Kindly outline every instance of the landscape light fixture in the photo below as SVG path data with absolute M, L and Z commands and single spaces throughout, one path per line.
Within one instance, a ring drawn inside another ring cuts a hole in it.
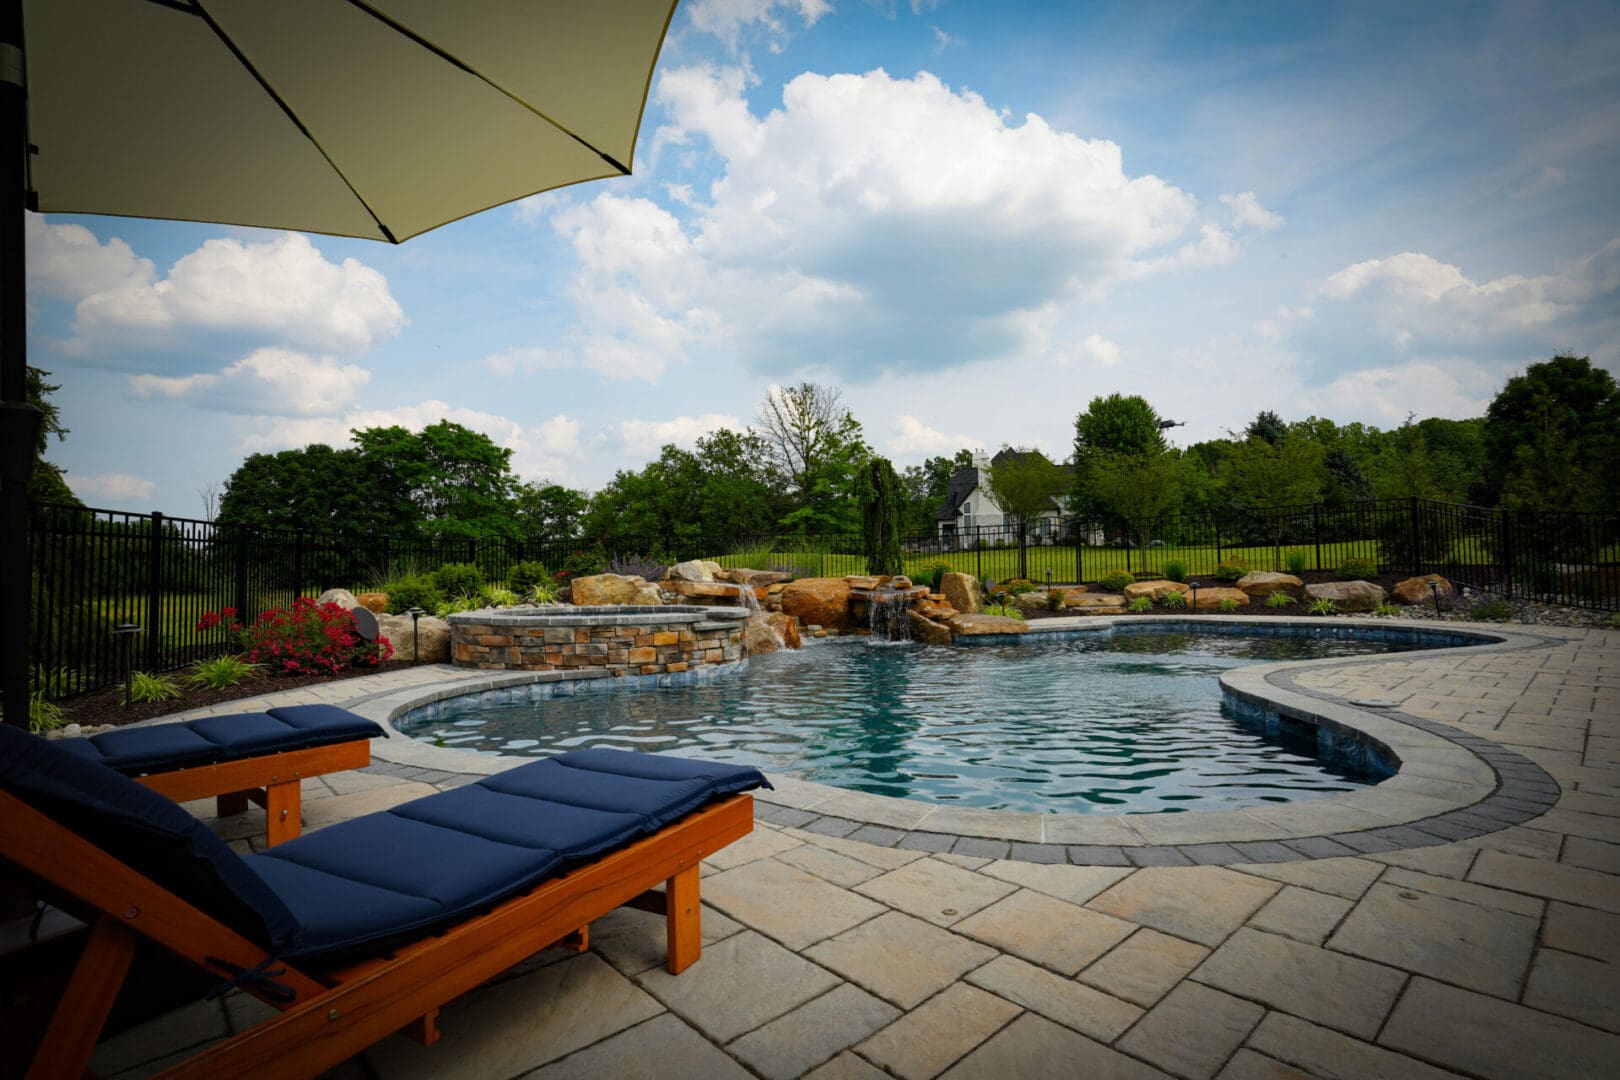
M 411 617 L 413 636 L 413 663 L 419 663 L 419 654 L 420 650 L 418 633 L 417 629 L 418 621 L 422 615 L 426 614 L 426 610 L 418 606 L 413 605 L 403 613 Z
M 124 672 L 124 701 L 123 706 L 126 710 L 131 705 L 132 657 L 133 637 L 142 632 L 142 628 L 135 623 L 126 621 L 118 624 L 113 628 L 113 634 L 120 639 L 122 663 Z
M 1428 582 L 1433 599 L 1434 606 L 1437 617 L 1441 615 L 1441 607 L 1439 582 L 1432 580 Z
M 1049 590 L 1052 584 L 1052 579 L 1053 573 L 1052 568 L 1048 567 L 1045 571 L 1047 585 Z
M 1194 614 L 1198 610 L 1197 601 L 1197 592 L 1199 588 L 1199 584 L 1195 581 L 1187 582 L 1192 592 L 1191 610 Z

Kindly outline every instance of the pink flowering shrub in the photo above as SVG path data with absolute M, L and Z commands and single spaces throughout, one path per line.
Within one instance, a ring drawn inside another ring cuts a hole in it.
M 392 656 L 392 645 L 385 636 L 369 643 L 360 636 L 352 613 L 333 603 L 318 604 L 309 597 L 298 597 L 291 606 L 263 611 L 249 627 L 238 623 L 234 607 L 204 614 L 196 626 L 200 632 L 222 626 L 240 639 L 243 659 L 282 674 L 329 675 L 352 665 L 375 667 Z

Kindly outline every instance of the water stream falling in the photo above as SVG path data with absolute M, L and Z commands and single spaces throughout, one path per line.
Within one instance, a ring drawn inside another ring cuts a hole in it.
M 868 623 L 871 633 L 869 641 L 877 642 L 909 642 L 911 638 L 909 607 L 914 595 L 912 590 L 880 590 L 872 590 L 868 598 Z

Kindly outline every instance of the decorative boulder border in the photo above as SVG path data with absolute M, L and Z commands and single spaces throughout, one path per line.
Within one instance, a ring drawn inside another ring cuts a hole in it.
M 715 581 L 718 564 L 702 560 L 689 560 L 672 565 L 666 571 L 664 577 L 666 581 L 682 581 L 700 583 L 709 583 Z
M 660 590 L 640 577 L 611 574 L 600 574 L 574 578 L 570 584 L 570 599 L 575 606 L 662 605 L 664 602 Z
M 350 592 L 344 589 L 328 589 L 315 599 L 317 604 L 335 603 L 346 611 L 351 611 L 357 607 L 362 606 L 359 600 Z
M 1109 615 L 1126 613 L 1126 599 L 1122 594 L 1106 593 L 1093 593 L 1077 594 L 1071 593 L 1066 599 L 1065 612 L 1080 615 Z
M 908 614 L 910 632 L 913 639 L 924 644 L 937 645 L 950 645 L 953 640 L 953 635 L 949 627 L 925 616 L 912 609 Z
M 782 613 L 796 617 L 805 625 L 815 624 L 827 629 L 847 629 L 851 626 L 850 606 L 851 586 L 844 578 L 805 578 L 788 583 L 780 593 Z
M 1327 599 L 1333 601 L 1338 611 L 1345 612 L 1370 612 L 1386 601 L 1387 594 L 1381 587 L 1371 582 L 1358 581 L 1313 584 L 1305 587 L 1305 594 L 1308 600 Z
M 1156 602 L 1172 592 L 1189 593 L 1190 589 L 1186 584 L 1165 580 L 1152 580 L 1131 583 L 1123 589 L 1123 597 L 1127 602 L 1145 596 Z
M 1028 624 L 1022 620 L 1010 617 L 979 614 L 960 614 L 950 619 L 947 625 L 952 633 L 957 636 L 977 636 L 1003 634 L 1024 633 L 1028 631 Z
M 1432 604 L 1435 600 L 1435 591 L 1430 588 L 1431 583 L 1439 584 L 1438 597 L 1442 609 L 1448 609 L 1454 606 L 1457 595 L 1453 584 L 1443 576 L 1436 573 L 1404 579 L 1393 587 L 1392 596 L 1399 603 L 1410 606 Z
M 791 575 L 785 572 L 757 570 L 745 568 L 732 568 L 716 576 L 720 579 L 757 588 L 766 588 L 790 581 Z
M 1236 582 L 1236 587 L 1251 597 L 1264 598 L 1278 591 L 1301 588 L 1304 584 L 1302 580 L 1296 576 L 1284 573 L 1253 571 L 1245 575 Z
M 451 634 L 448 622 L 433 616 L 423 616 L 415 621 L 413 639 L 413 621 L 409 615 L 378 614 L 379 634 L 388 638 L 393 648 L 394 660 L 428 663 L 449 663 L 451 658 Z
M 965 615 L 977 614 L 982 610 L 984 598 L 982 583 L 972 575 L 956 572 L 947 572 L 941 578 L 941 593 L 946 597 L 946 602 L 958 612 Z
M 1235 601 L 1238 606 L 1247 606 L 1250 601 L 1250 595 L 1240 588 L 1218 587 L 1200 587 L 1195 593 L 1194 610 L 1201 611 L 1219 611 L 1222 603 L 1228 600 Z

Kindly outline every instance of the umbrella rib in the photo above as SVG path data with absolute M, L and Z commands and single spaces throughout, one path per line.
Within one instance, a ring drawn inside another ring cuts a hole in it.
M 446 50 L 387 14 L 378 10 L 365 0 L 348 0 L 349 3 L 454 66 L 484 83 L 552 126 L 598 156 L 622 175 L 630 176 L 631 170 L 612 156 L 596 147 L 583 137 L 556 119 L 504 87 Z
M 389 228 L 383 223 L 374 210 L 291 107 L 277 92 L 255 66 L 200 3 L 194 0 L 194 10 L 206 23 L 215 36 L 235 57 L 285 115 L 315 148 L 370 216 L 385 239 L 391 243 L 399 243 Z

